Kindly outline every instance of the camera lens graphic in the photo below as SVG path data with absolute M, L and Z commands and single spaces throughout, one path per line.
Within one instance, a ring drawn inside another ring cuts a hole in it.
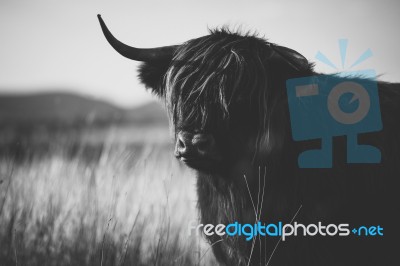
M 367 115 L 370 108 L 370 98 L 368 93 L 365 88 L 356 82 L 347 81 L 337 84 L 331 91 L 328 96 L 327 103 L 328 110 L 331 115 L 334 119 L 340 123 L 345 124 L 355 124 L 361 121 Z M 357 100 L 359 101 L 358 108 L 353 112 L 348 113 L 343 111 L 340 106 L 339 101 L 342 95 L 351 93 L 353 96 L 349 103 L 350 104 Z

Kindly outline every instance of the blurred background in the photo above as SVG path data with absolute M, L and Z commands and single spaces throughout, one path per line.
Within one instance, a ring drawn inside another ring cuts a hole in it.
M 199 237 L 187 233 L 188 222 L 197 220 L 196 205 L 195 180 L 192 172 L 174 160 L 172 153 L 173 147 L 163 106 L 139 84 L 136 71 L 138 63 L 124 58 L 117 54 L 106 41 L 99 26 L 96 15 L 101 14 L 113 34 L 125 43 L 142 48 L 176 44 L 207 34 L 209 28 L 225 25 L 255 31 L 272 42 L 295 49 L 316 64 L 316 71 L 328 73 L 373 68 L 382 80 L 393 82 L 400 80 L 400 55 L 398 51 L 400 18 L 400 3 L 395 0 L 319 1 L 315 0 L 223 1 L 100 1 L 0 0 L 0 248 L 0 265 L 159 265 L 215 265 L 208 243 Z M 348 39 L 346 62 L 341 61 L 338 39 Z M 349 67 L 369 48 L 374 55 L 353 68 Z M 318 52 L 323 53 L 336 68 L 315 58 Z

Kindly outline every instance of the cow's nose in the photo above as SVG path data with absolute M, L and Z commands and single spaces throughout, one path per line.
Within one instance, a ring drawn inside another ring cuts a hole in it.
M 209 134 L 193 134 L 181 131 L 177 135 L 175 150 L 175 155 L 178 157 L 195 158 L 201 156 L 205 156 L 214 152 L 215 146 L 215 140 L 213 136 Z

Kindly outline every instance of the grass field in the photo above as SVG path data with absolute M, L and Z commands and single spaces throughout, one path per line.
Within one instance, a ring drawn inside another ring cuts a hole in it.
M 0 265 L 216 265 L 208 245 L 202 237 L 188 234 L 188 223 L 197 218 L 196 205 L 195 180 L 193 173 L 174 159 L 167 128 L 110 128 L 73 131 L 48 132 L 44 129 L 33 131 L 28 135 L 16 138 L 13 134 L 8 132 L 2 139 L 2 150 L 0 158 Z

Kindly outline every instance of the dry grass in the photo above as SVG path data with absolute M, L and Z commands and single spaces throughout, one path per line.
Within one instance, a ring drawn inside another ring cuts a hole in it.
M 0 157 L 0 265 L 186 265 L 214 265 L 215 261 L 208 246 L 203 239 L 196 236 L 189 236 L 187 228 L 190 220 L 197 219 L 195 185 L 195 180 L 192 173 L 172 158 L 171 147 L 162 141 L 148 141 L 153 131 L 149 131 L 134 144 L 121 141 L 123 133 L 114 130 L 112 134 L 105 134 L 106 138 L 96 137 L 102 141 L 95 144 L 98 149 L 86 149 L 85 143 L 65 136 L 58 138 L 47 137 L 45 142 L 52 147 L 39 155 L 35 150 L 30 150 L 29 143 L 36 140 L 29 139 L 20 150 L 32 155 L 15 161 L 12 154 Z M 77 146 L 79 142 L 78 149 L 71 157 L 70 149 Z

